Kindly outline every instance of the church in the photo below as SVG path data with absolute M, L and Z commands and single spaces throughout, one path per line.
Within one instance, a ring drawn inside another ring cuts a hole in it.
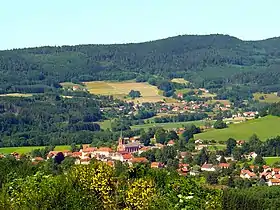
M 126 143 L 124 139 L 123 137 L 122 139 L 122 135 L 119 139 L 118 144 L 117 151 L 120 152 L 126 152 L 131 153 L 138 152 L 142 145 L 140 143 L 136 142 Z

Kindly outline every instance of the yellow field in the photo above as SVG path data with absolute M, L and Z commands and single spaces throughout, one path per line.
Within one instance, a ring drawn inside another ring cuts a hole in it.
M 15 93 L 11 93 L 7 94 L 0 94 L 0 96 L 1 96 L 4 97 L 2 96 L 16 97 L 31 97 L 32 95 L 33 94 L 29 94 Z
M 90 93 L 94 94 L 107 95 L 112 95 L 117 98 L 123 98 L 129 94 L 130 90 L 135 90 L 140 91 L 142 97 L 134 99 L 134 101 L 139 101 L 140 103 L 145 102 L 152 102 L 163 101 L 164 97 L 163 96 L 159 94 L 159 90 L 157 89 L 158 88 L 147 83 L 137 83 L 132 81 L 120 82 L 98 81 L 95 81 L 91 82 L 85 82 L 86 87 Z
M 261 102 L 271 103 L 280 102 L 280 97 L 277 96 L 276 93 L 265 94 L 263 93 L 256 93 L 252 95 L 254 95 L 254 99 L 257 100 L 259 100 Z M 262 96 L 264 97 L 264 100 L 262 100 L 258 99 Z
M 183 84 L 187 84 L 190 82 L 182 78 L 175 78 L 170 81 L 173 82 Z

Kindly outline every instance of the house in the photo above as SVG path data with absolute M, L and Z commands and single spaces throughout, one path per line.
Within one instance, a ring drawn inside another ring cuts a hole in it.
M 228 163 L 219 163 L 218 167 L 222 169 L 225 168 L 223 169 L 228 169 L 230 166 L 230 164 Z
M 238 146 L 242 146 L 245 142 L 244 140 L 240 140 L 236 141 L 236 142 Z
M 211 172 L 215 171 L 216 171 L 216 170 L 213 165 L 214 164 L 204 164 L 201 166 L 201 170 L 204 171 L 210 171 L 208 172 L 213 171 Z
M 86 157 L 90 157 L 94 156 L 94 151 L 95 151 L 98 149 L 94 147 L 88 147 L 79 151 L 82 152 L 82 158 Z
M 267 184 L 269 185 L 267 186 L 279 186 L 280 184 L 280 180 L 278 179 L 270 179 Z
M 138 154 L 140 154 L 147 151 L 151 149 L 150 147 L 143 147 L 138 150 Z
M 72 157 L 77 158 L 81 158 L 82 156 L 82 152 L 73 152 L 72 155 Z
M 177 96 L 179 99 L 183 99 L 183 94 L 182 93 L 178 93 Z
M 110 155 L 113 151 L 111 148 L 107 147 L 102 147 L 98 148 L 95 152 L 94 150 L 94 155 L 101 156 L 109 157 Z
M 265 173 L 266 172 L 271 171 L 271 167 L 269 166 L 263 165 L 263 169 Z
M 148 163 L 148 160 L 144 157 L 133 157 L 130 161 L 130 163 Z
M 181 163 L 180 165 L 179 163 L 179 167 L 178 171 L 183 173 L 187 173 L 189 170 L 189 164 L 185 164 Z
M 47 159 L 53 158 L 60 152 L 58 151 L 50 151 L 47 156 Z
M 204 142 L 200 139 L 196 139 L 198 140 L 195 140 L 195 144 L 202 144 Z
M 198 176 L 200 174 L 199 171 L 192 170 L 188 173 L 192 176 Z
M 255 173 L 254 173 L 249 170 L 241 170 L 240 176 L 241 178 L 245 178 L 249 179 L 252 178 L 256 178 L 257 177 Z
M 263 172 L 261 173 L 260 173 L 259 177 L 262 178 L 266 179 L 267 180 L 273 178 L 272 173 L 270 172 Z M 276 177 L 275 176 L 275 178 L 276 178 Z
M 175 144 L 174 140 L 170 140 L 169 142 L 168 140 L 167 146 L 174 146 Z
M 133 157 L 131 153 L 127 153 L 120 155 L 122 156 L 121 161 L 123 162 L 127 162 L 131 161 Z
M 73 92 L 74 91 L 75 91 L 79 90 L 79 86 L 75 85 L 72 87 Z
M 151 164 L 151 168 L 163 168 L 164 166 L 164 164 L 159 162 L 152 162 Z
M 272 171 L 272 175 L 279 174 L 280 174 L 280 168 L 273 168 Z
M 249 155 L 250 157 L 254 159 L 255 157 L 256 159 L 257 154 L 255 152 L 251 152 Z
M 32 159 L 32 162 L 40 162 L 45 160 L 41 157 L 36 157 Z
M 244 112 L 243 115 L 245 117 L 254 117 L 259 113 L 257 112 Z

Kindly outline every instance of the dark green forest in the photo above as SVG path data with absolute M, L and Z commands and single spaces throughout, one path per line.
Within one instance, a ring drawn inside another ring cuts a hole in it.
M 250 92 L 261 91 L 265 92 L 280 91 L 280 38 L 274 38 L 261 41 L 245 41 L 226 35 L 189 36 L 185 35 L 143 43 L 133 44 L 91 45 L 64 46 L 58 47 L 42 47 L 4 51 L 0 51 L 0 93 L 21 92 L 38 93 L 60 87 L 59 82 L 70 81 L 75 82 L 97 80 L 119 80 L 136 79 L 140 81 L 146 81 L 153 78 L 170 79 L 176 77 L 183 77 L 199 87 L 204 87 L 219 93 L 219 98 L 225 98 L 237 92 L 247 97 Z

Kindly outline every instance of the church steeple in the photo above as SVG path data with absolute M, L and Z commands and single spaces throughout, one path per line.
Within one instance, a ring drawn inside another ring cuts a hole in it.
M 121 129 L 120 137 L 119 137 L 117 150 L 120 151 L 124 151 L 124 139 L 122 134 L 122 130 Z

